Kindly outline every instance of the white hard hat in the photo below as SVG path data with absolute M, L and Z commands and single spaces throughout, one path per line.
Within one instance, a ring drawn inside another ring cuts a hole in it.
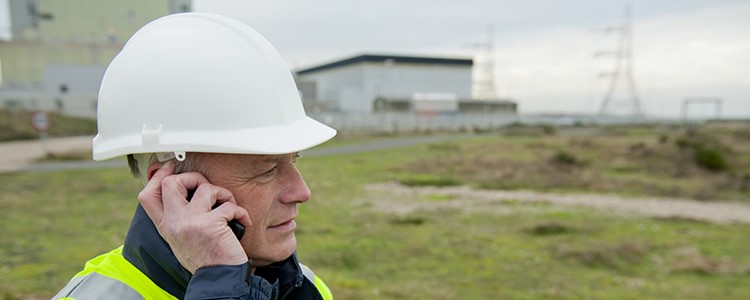
M 149 23 L 135 33 L 107 68 L 99 93 L 97 117 L 98 133 L 93 142 L 93 159 L 100 160 L 134 153 L 187 152 L 207 152 L 249 154 L 280 154 L 297 152 L 327 141 L 336 134 L 335 130 L 306 116 L 293 78 L 286 64 L 270 43 L 256 31 L 241 22 L 221 15 L 202 13 L 185 13 L 166 16 Z

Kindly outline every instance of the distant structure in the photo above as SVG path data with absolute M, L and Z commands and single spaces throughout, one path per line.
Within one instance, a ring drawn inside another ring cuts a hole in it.
M 0 40 L 0 106 L 10 108 L 41 109 L 55 111 L 70 115 L 94 117 L 96 112 L 96 100 L 100 83 L 107 65 L 134 32 L 148 22 L 164 15 L 192 10 L 192 0 L 133 0 L 129 1 L 107 0 L 9 0 L 11 40 Z
M 474 97 L 478 99 L 496 99 L 497 95 L 494 78 L 494 64 L 493 31 L 493 27 L 491 24 L 488 28 L 488 38 L 487 42 L 474 44 L 474 46 L 478 47 L 480 51 L 478 62 L 476 64 L 476 76 L 474 82 Z
M 630 115 L 637 117 L 643 117 L 644 113 L 637 93 L 633 69 L 634 69 L 633 58 L 633 38 L 632 21 L 631 4 L 626 4 L 623 23 L 619 26 L 610 27 L 606 28 L 606 32 L 619 32 L 619 38 L 617 48 L 615 51 L 597 53 L 597 56 L 604 55 L 614 55 L 615 59 L 615 63 L 613 71 L 608 74 L 610 82 L 599 111 L 599 115 L 607 115 L 614 114 L 618 107 L 626 106 L 630 106 Z M 621 99 L 614 98 L 617 86 L 625 83 L 628 97 Z
M 364 54 L 301 70 L 296 73 L 296 80 L 307 111 L 312 112 L 325 111 L 347 113 L 387 113 L 392 112 L 430 114 L 439 114 L 469 112 L 497 112 L 516 113 L 516 103 L 508 99 L 472 99 L 472 69 L 473 63 L 471 59 Z
M 706 104 L 714 106 L 714 113 L 712 117 L 713 120 L 721 120 L 723 101 L 720 97 L 689 97 L 682 100 L 682 104 L 681 113 L 681 118 L 683 122 L 687 122 L 690 118 L 689 113 L 689 107 L 692 105 L 704 105 Z

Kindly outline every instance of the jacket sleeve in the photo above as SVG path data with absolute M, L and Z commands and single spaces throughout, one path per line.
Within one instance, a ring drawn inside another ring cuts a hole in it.
M 251 266 L 249 262 L 241 265 L 227 266 L 211 266 L 198 269 L 189 282 L 185 296 L 185 299 L 195 300 L 202 299 L 237 299 L 260 300 L 271 299 L 275 287 L 259 276 L 250 275 L 250 270 Z

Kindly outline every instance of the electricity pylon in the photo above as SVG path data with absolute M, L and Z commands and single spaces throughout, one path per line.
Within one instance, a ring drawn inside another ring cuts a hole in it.
M 628 105 L 632 107 L 631 115 L 638 117 L 643 117 L 644 115 L 637 92 L 633 69 L 634 69 L 633 56 L 633 37 L 632 22 L 631 5 L 627 4 L 625 8 L 624 18 L 621 26 L 614 26 L 606 28 L 604 32 L 619 32 L 619 37 L 616 51 L 602 52 L 597 52 L 595 56 L 612 55 L 616 58 L 612 73 L 607 74 L 610 78 L 609 86 L 603 100 L 599 111 L 599 115 L 608 115 L 610 109 L 619 105 Z M 614 94 L 619 84 L 625 84 L 629 96 L 619 101 L 615 101 Z
M 475 81 L 474 97 L 478 99 L 494 99 L 497 97 L 494 78 L 493 37 L 493 28 L 491 24 L 488 29 L 488 40 L 484 43 L 477 43 L 473 46 L 480 48 L 482 54 L 484 54 L 484 58 L 476 64 L 478 69 L 477 74 L 477 78 Z

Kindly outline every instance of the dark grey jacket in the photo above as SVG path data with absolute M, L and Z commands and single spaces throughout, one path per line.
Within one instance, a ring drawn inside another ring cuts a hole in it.
M 137 209 L 125 241 L 122 253 L 125 258 L 153 281 L 157 285 L 178 299 L 323 299 L 313 282 L 313 277 L 298 263 L 296 252 L 286 260 L 264 267 L 257 268 L 254 274 L 250 274 L 251 263 L 234 266 L 217 266 L 202 268 L 192 275 L 181 266 L 168 245 L 159 234 L 154 225 L 140 205 Z

